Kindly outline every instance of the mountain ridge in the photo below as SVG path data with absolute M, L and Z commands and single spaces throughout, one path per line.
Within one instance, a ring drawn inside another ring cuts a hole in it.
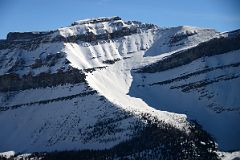
M 179 109 L 175 111 L 170 99 L 161 104 L 161 98 L 155 95 L 162 95 L 166 90 L 166 96 L 175 97 L 170 94 L 173 88 L 169 90 L 160 88 L 151 89 L 147 84 L 157 84 L 164 80 L 158 73 L 175 76 L 176 72 L 171 70 L 178 69 L 179 65 L 168 68 L 165 72 L 161 70 L 157 72 L 141 73 L 135 71 L 151 65 L 155 65 L 162 61 L 166 62 L 170 56 L 175 57 L 179 53 L 196 48 L 204 44 L 211 45 L 213 39 L 229 39 L 239 38 L 239 32 L 219 33 L 214 30 L 189 27 L 183 27 L 161 28 L 151 24 L 146 24 L 134 21 L 124 22 L 119 16 L 110 18 L 101 18 L 78 21 L 67 27 L 48 32 L 18 33 L 9 33 L 7 40 L 0 40 L 0 102 L 1 106 L 0 117 L 0 125 L 3 129 L 0 139 L 4 142 L 0 146 L 0 151 L 13 150 L 20 152 L 43 152 L 56 150 L 60 151 L 82 149 L 99 149 L 110 148 L 134 138 L 138 135 L 144 135 L 147 128 L 153 124 L 158 131 L 177 132 L 187 138 L 196 136 L 197 132 L 192 127 L 202 133 L 204 144 L 214 144 L 211 137 L 195 124 L 190 123 L 188 118 L 189 114 L 192 119 L 197 118 L 205 130 L 209 131 L 208 125 L 192 113 L 191 106 L 186 113 Z M 203 146 L 199 140 L 191 139 L 185 147 L 177 138 L 173 137 L 178 145 L 189 151 L 191 144 L 201 148 L 197 153 L 217 157 L 206 149 L 217 151 L 217 145 Z M 218 60 L 224 60 L 224 57 L 234 57 L 237 65 L 239 57 L 238 43 L 228 50 L 223 50 L 221 56 Z M 236 76 L 239 72 L 231 69 L 239 66 L 235 65 L 231 68 L 212 65 L 212 69 L 201 72 L 202 75 L 217 70 L 224 70 Z M 232 80 L 229 76 L 224 83 L 238 85 L 239 77 L 234 78 L 235 83 L 228 83 Z M 216 131 L 210 130 L 214 138 L 219 136 L 217 127 Z M 196 152 L 186 152 L 184 156 L 194 157 Z M 238 128 L 235 132 L 230 132 L 234 135 L 231 140 L 237 140 Z M 167 144 L 168 140 L 158 137 L 159 143 Z M 239 149 L 235 142 L 234 145 L 223 150 Z M 197 64 L 202 55 L 192 60 L 190 61 Z M 197 74 L 190 69 L 187 78 Z M 188 93 L 177 91 L 183 97 L 189 97 Z M 175 87 L 184 88 L 184 84 L 176 83 Z M 221 116 L 214 113 L 213 122 Z M 167 148 L 174 151 L 174 143 Z M 229 120 L 239 119 L 234 110 L 234 118 Z M 224 66 L 230 66 L 229 62 L 223 61 Z M 157 108 L 158 104 L 166 106 L 165 108 Z M 217 143 L 224 144 L 221 139 L 217 139 Z M 3 120 L 10 120 L 9 124 L 5 124 Z M 202 102 L 198 105 L 205 110 Z M 238 105 L 238 101 L 228 103 Z M 182 103 L 183 108 L 190 105 Z M 146 152 L 146 148 L 137 151 Z M 178 82 L 174 79 L 168 83 Z M 195 55 L 189 51 L 190 57 Z M 212 112 L 211 108 L 204 112 Z M 12 138 L 7 138 L 10 132 Z M 192 79 L 189 83 L 196 83 Z M 169 105 L 171 112 L 167 112 Z M 222 119 L 223 123 L 229 119 Z M 24 146 L 18 147 L 22 142 Z M 199 96 L 191 91 L 194 96 Z M 20 136 L 17 140 L 16 133 Z M 14 134 L 13 128 L 17 128 Z M 20 128 L 28 128 L 27 131 Z M 216 53 L 209 56 L 214 57 Z M 220 105 L 225 103 L 219 101 Z M 180 81 L 185 78 L 180 77 Z M 238 93 L 235 88 L 234 93 Z

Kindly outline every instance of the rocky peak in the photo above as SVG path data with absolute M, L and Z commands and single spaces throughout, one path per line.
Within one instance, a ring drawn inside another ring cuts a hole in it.
M 103 22 L 108 22 L 113 21 L 122 20 L 120 17 L 116 16 L 112 17 L 102 17 L 89 19 L 81 20 L 76 21 L 71 24 L 71 26 L 78 25 L 87 24 L 91 24 Z
M 136 33 L 140 33 L 142 30 L 146 30 L 150 29 L 157 28 L 157 26 L 152 24 L 145 24 L 140 22 L 134 21 L 124 21 L 119 17 L 111 17 L 107 18 L 106 17 L 102 18 L 99 18 L 83 20 L 78 21 L 74 22 L 71 26 L 58 29 L 57 31 L 58 35 L 55 36 L 58 37 L 60 36 L 65 38 L 69 37 L 80 36 L 88 36 L 87 40 L 85 40 L 89 43 L 89 37 L 99 36 L 92 39 L 91 40 L 91 41 L 101 39 L 118 38 L 120 34 L 120 36 L 123 36 Z M 83 37 L 79 39 L 82 41 L 85 41 Z M 118 36 L 114 36 L 116 33 Z

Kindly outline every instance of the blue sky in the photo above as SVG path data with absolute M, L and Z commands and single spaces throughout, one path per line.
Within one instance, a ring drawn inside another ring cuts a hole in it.
M 107 16 L 114 16 L 116 15 L 121 17 L 125 20 L 137 20 L 156 24 L 160 26 L 171 26 L 188 25 L 209 28 L 214 28 L 220 31 L 226 31 L 240 28 L 240 4 L 240 0 L 0 0 L 0 39 L 4 39 L 9 31 L 41 31 L 55 29 L 60 27 L 67 26 L 76 20 L 88 18 Z

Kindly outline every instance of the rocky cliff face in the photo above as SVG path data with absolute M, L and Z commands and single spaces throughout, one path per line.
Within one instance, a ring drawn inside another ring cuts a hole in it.
M 181 100 L 176 98 L 180 90 L 196 96 L 201 92 L 200 97 L 205 99 L 211 95 L 220 94 L 225 92 L 211 92 L 204 87 L 224 81 L 231 86 L 238 84 L 238 72 L 232 71 L 238 67 L 239 32 L 220 33 L 213 30 L 182 26 L 169 28 L 162 28 L 155 25 L 132 21 L 124 21 L 119 17 L 111 17 L 109 18 L 100 18 L 77 21 L 70 26 L 51 31 L 45 32 L 9 33 L 6 40 L 0 40 L 0 125 L 1 129 L 0 138 L 0 151 L 13 150 L 17 152 L 46 152 L 54 151 L 94 149 L 72 153 L 80 157 L 102 158 L 102 156 L 110 158 L 114 157 L 125 158 L 140 156 L 147 159 L 151 157 L 179 159 L 185 158 L 192 159 L 203 156 L 207 159 L 219 159 L 215 151 L 219 150 L 213 139 L 217 138 L 216 142 L 220 144 L 220 148 L 226 144 L 225 134 L 216 134 L 220 130 L 210 130 L 204 121 L 193 113 L 194 109 L 190 107 L 184 113 L 186 103 L 180 103 Z M 208 67 L 202 68 L 202 64 L 194 68 L 189 67 L 181 71 L 180 67 L 194 63 L 198 64 L 200 59 L 207 57 L 221 56 L 216 62 L 224 62 L 217 66 L 212 60 Z M 220 70 L 227 74 L 213 78 L 212 73 L 209 78 L 198 82 L 190 81 L 186 84 L 181 82 L 196 76 L 209 74 Z M 239 118 L 235 116 L 230 120 L 220 115 L 224 124 L 232 123 Z M 62 152 L 55 155 L 40 153 L 37 157 L 57 156 L 66 153 Z M 239 145 L 226 146 L 225 150 L 238 149 Z M 211 104 L 223 105 L 222 101 L 215 99 Z M 225 61 L 223 57 L 234 57 L 234 62 Z M 231 92 L 235 106 L 239 104 L 235 95 Z M 213 126 L 219 117 L 214 115 L 212 121 Z M 199 108 L 206 110 L 205 103 L 200 103 Z M 232 132 L 234 139 L 239 131 L 239 127 L 236 131 Z M 194 120 L 200 121 L 200 125 L 196 122 L 188 121 L 188 117 Z M 170 97 L 162 99 L 161 95 L 166 93 Z M 174 110 L 178 103 L 182 109 Z M 173 105 L 171 97 L 177 100 Z M 215 137 L 213 138 L 207 133 L 209 131 Z M 201 124 L 206 131 L 201 129 Z M 168 78 L 162 78 L 161 74 Z M 235 89 L 233 93 L 239 93 Z M 170 94 L 169 90 L 175 92 Z M 233 78 L 236 82 L 232 83 Z M 162 108 L 157 106 L 166 106 Z

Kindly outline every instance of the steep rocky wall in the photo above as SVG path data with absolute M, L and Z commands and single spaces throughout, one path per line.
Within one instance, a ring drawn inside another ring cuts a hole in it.
M 50 34 L 53 32 L 49 31 L 51 32 L 12 32 L 8 33 L 7 38 L 8 41 L 25 40 L 27 40 L 42 37 L 40 36 L 45 36 Z
M 78 83 L 85 82 L 85 74 L 81 71 L 76 69 L 72 69 L 66 72 L 62 72 L 60 71 L 56 73 L 41 73 L 38 75 L 34 76 L 30 74 L 31 75 L 25 75 L 21 77 L 18 74 L 14 73 L 7 74 L 0 76 L 0 91 L 4 92 L 11 91 L 24 90 L 32 88 L 37 88 L 48 87 L 66 84 L 67 83 L 73 84 Z
M 14 39 L 15 36 L 10 36 L 11 38 L 4 40 L 0 40 L 0 50 L 7 49 L 13 49 L 17 47 L 19 47 L 19 49 L 22 49 L 30 51 L 34 50 L 39 47 L 40 44 L 42 43 L 46 43 L 50 41 L 50 35 L 45 35 L 41 36 L 37 36 L 33 38 L 27 39 L 18 39 L 18 37 L 17 37 Z M 18 36 L 23 37 L 28 37 L 28 33 L 22 33 Z M 18 34 L 17 32 L 16 34 Z

